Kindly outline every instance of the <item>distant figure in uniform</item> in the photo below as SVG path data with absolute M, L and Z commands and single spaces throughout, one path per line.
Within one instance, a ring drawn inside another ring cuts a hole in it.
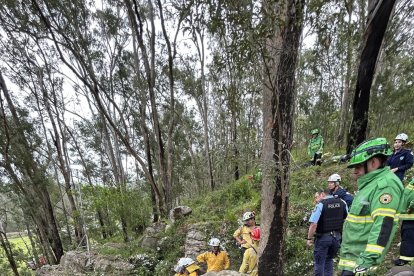
M 309 141 L 308 148 L 308 154 L 311 160 L 311 164 L 314 165 L 320 165 L 321 163 L 321 159 L 323 151 L 324 143 L 323 138 L 319 133 L 319 129 L 313 129 L 311 132 L 312 137 Z
M 350 208 L 353 200 L 353 196 L 342 187 L 340 185 L 341 181 L 341 177 L 340 175 L 335 173 L 328 177 L 328 187 L 330 191 L 330 194 L 334 196 L 332 197 L 343 199 L 346 203 L 349 210 Z
M 411 150 L 404 148 L 408 140 L 408 135 L 404 133 L 396 135 L 394 142 L 394 149 L 392 154 L 387 161 L 387 165 L 390 166 L 392 172 L 394 172 L 400 179 L 402 182 L 404 179 L 404 175 L 406 170 L 410 169 L 413 165 L 413 154 Z
M 346 203 L 341 198 L 335 198 L 330 194 L 330 190 L 327 188 L 317 194 L 315 199 L 316 199 L 317 204 L 309 220 L 310 224 L 308 232 L 307 244 L 310 248 L 315 242 L 314 253 L 314 276 L 333 276 L 334 271 L 333 266 L 333 259 L 336 255 L 340 247 L 342 227 L 348 211 Z

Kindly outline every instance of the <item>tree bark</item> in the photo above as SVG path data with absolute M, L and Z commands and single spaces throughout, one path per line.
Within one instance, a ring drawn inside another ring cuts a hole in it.
M 0 229 L 0 243 L 6 255 L 7 259 L 14 274 L 14 275 L 19 276 L 19 274 L 17 264 L 14 258 L 12 249 L 5 232 L 3 229 Z M 1 221 L 0 224 L 2 223 Z
M 355 147 L 366 139 L 366 134 L 368 123 L 368 117 L 370 97 L 370 91 L 375 71 L 378 56 L 389 20 L 395 4 L 395 0 L 379 0 L 378 2 L 370 1 L 368 9 L 369 13 L 367 20 L 366 28 L 364 34 L 364 44 L 361 55 L 353 104 L 353 117 L 349 133 L 347 148 L 347 153 L 350 153 Z
M 273 1 L 263 1 L 266 16 L 263 23 L 269 26 L 274 26 L 271 34 L 268 35 L 264 57 L 263 106 L 263 155 L 262 160 L 263 178 L 262 183 L 261 226 L 262 232 L 259 250 L 259 258 L 258 267 L 260 276 L 277 275 L 284 275 L 283 269 L 286 232 L 288 221 L 289 177 L 290 155 L 293 139 L 293 117 L 296 94 L 295 89 L 295 73 L 302 23 L 304 0 L 285 0 L 277 3 Z M 275 18 L 280 19 L 276 23 Z

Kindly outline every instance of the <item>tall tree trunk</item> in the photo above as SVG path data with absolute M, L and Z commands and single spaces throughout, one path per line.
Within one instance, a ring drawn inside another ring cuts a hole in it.
M 371 0 L 368 7 L 369 15 L 368 15 L 366 28 L 364 34 L 364 44 L 361 55 L 355 92 L 353 104 L 353 117 L 349 133 L 347 148 L 347 153 L 349 153 L 359 144 L 365 140 L 368 123 L 368 117 L 370 97 L 370 91 L 375 71 L 378 56 L 389 20 L 395 4 L 395 0 L 381 0 L 377 1 Z
M 59 123 L 60 117 L 58 107 L 57 99 L 55 93 L 51 98 L 43 82 L 44 76 L 42 68 L 38 68 L 38 83 L 41 90 L 43 94 L 43 103 L 47 113 L 48 113 L 49 119 L 53 129 L 53 133 L 51 133 L 51 137 L 54 145 L 56 149 L 57 157 L 57 161 L 56 163 L 63 177 L 65 185 L 65 190 L 67 198 L 69 202 L 70 210 L 70 214 L 72 218 L 74 223 L 76 242 L 79 244 L 83 239 L 84 234 L 83 231 L 83 227 L 81 217 L 78 213 L 78 211 L 73 194 L 74 194 L 72 186 L 70 172 L 71 174 L 70 165 L 66 162 L 67 160 L 65 157 L 66 139 L 64 133 L 61 131 L 60 122 Z M 51 102 L 52 102 L 55 109 L 55 114 L 52 113 Z M 55 120 L 56 117 L 57 123 Z
M 17 264 L 14 258 L 13 252 L 11 246 L 9 242 L 6 234 L 2 226 L 1 227 L 2 222 L 0 220 L 0 243 L 6 255 L 7 259 L 14 274 L 14 275 L 19 276 L 19 274 Z
M 22 123 L 8 90 L 1 71 L 0 72 L 0 88 L 3 92 L 4 97 L 6 101 L 11 114 L 11 119 L 15 128 L 14 138 L 23 150 L 20 153 L 24 156 L 20 156 L 19 168 L 20 172 L 30 184 L 25 186 L 17 175 L 10 156 L 8 156 L 8 152 L 2 152 L 5 161 L 1 164 L 7 172 L 14 183 L 18 188 L 17 193 L 21 194 L 30 208 L 28 208 L 40 232 L 43 236 L 44 241 L 47 242 L 47 249 L 53 250 L 53 256 L 49 256 L 49 263 L 54 264 L 58 263 L 63 254 L 63 248 L 58 229 L 54 213 L 53 205 L 51 202 L 45 179 L 47 179 L 45 170 L 35 161 L 31 148 L 23 130 Z M 2 118 L 6 127 L 7 132 L 9 127 L 5 114 L 3 103 L 2 104 Z
M 283 269 L 286 232 L 288 223 L 289 170 L 290 162 L 290 152 L 293 140 L 293 115 L 296 95 L 295 90 L 295 71 L 297 60 L 300 35 L 302 30 L 302 24 L 304 0 L 287 0 L 278 2 L 265 0 L 263 4 L 265 12 L 264 25 L 273 27 L 272 33 L 268 35 L 264 57 L 263 110 L 263 169 L 261 213 L 262 221 L 261 227 L 262 233 L 259 251 L 259 258 L 258 267 L 260 276 L 277 275 L 284 275 Z

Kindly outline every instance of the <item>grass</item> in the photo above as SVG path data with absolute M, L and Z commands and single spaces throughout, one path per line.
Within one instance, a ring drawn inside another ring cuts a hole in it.
M 18 237 L 20 236 L 15 236 L 8 239 L 13 249 L 15 260 L 18 266 L 18 270 L 21 275 L 34 275 L 34 272 L 27 266 L 27 262 L 30 258 L 29 255 L 30 255 L 27 249 L 26 244 L 30 247 L 30 242 L 27 236 Z M 14 275 L 11 269 L 8 261 L 5 254 L 4 250 L 0 247 L 0 275 Z

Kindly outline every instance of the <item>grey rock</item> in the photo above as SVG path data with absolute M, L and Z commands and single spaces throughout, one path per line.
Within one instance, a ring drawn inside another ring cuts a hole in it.
M 391 270 L 386 273 L 385 276 L 414 276 L 414 267 L 410 266 L 394 266 L 396 267 L 392 267 Z
M 73 272 L 74 273 L 84 272 L 86 269 L 87 264 L 90 259 L 90 257 L 87 252 L 79 251 L 69 251 L 63 255 L 61 259 L 60 264 L 64 270 Z
M 174 222 L 176 220 L 183 217 L 188 215 L 192 213 L 192 209 L 190 207 L 186 206 L 178 206 L 170 210 L 169 215 L 170 220 Z

